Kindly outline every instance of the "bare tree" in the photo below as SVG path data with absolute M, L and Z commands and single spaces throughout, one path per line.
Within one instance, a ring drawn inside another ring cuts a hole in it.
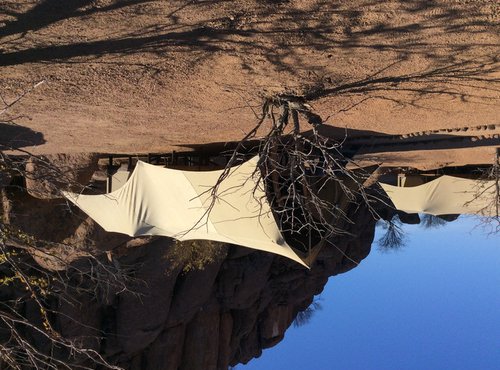
M 438 228 L 443 226 L 446 225 L 446 221 L 438 216 L 436 216 L 429 214 L 424 214 L 421 219 L 421 223 L 422 227 L 427 228 Z
M 231 167 L 236 165 L 250 152 L 259 154 L 258 169 L 253 175 L 261 180 L 281 231 L 287 239 L 293 239 L 293 245 L 306 253 L 312 253 L 313 249 L 320 247 L 334 236 L 345 233 L 345 223 L 353 223 L 353 218 L 348 214 L 349 210 L 367 206 L 376 219 L 380 219 L 377 210 L 381 207 L 391 207 L 391 203 L 377 185 L 377 180 L 384 172 L 380 169 L 360 168 L 351 158 L 352 153 L 345 150 L 347 138 L 331 138 L 321 128 L 326 120 L 316 113 L 308 103 L 318 99 L 343 94 L 360 94 L 364 97 L 352 107 L 340 111 L 346 111 L 370 98 L 387 99 L 383 91 L 415 92 L 419 98 L 439 94 L 468 99 L 469 93 L 465 90 L 457 91 L 456 86 L 475 87 L 478 82 L 490 83 L 494 91 L 499 79 L 490 77 L 490 73 L 498 68 L 495 60 L 492 64 L 470 60 L 444 65 L 405 75 L 381 76 L 390 66 L 360 81 L 329 88 L 320 83 L 302 95 L 280 94 L 264 98 L 259 112 L 248 106 L 254 113 L 257 123 L 241 140 L 232 153 L 226 167 L 217 184 L 210 190 L 213 202 L 217 201 L 219 185 L 229 174 Z M 400 227 L 390 223 L 387 243 L 394 246 L 402 246 Z M 397 102 L 411 105 L 415 102 Z M 310 125 L 306 131 L 304 121 Z
M 496 148 L 495 154 L 492 165 L 482 171 L 473 199 L 466 204 L 479 200 L 488 199 L 484 207 L 479 211 L 480 215 L 479 225 L 489 233 L 494 234 L 498 234 L 500 231 L 500 148 Z
M 89 338 L 66 338 L 55 326 L 56 317 L 64 314 L 57 309 L 62 301 L 75 306 L 80 303 L 78 299 L 84 292 L 98 297 L 107 295 L 105 289 L 126 290 L 122 277 L 122 273 L 95 258 L 88 261 L 92 269 L 69 268 L 61 273 L 48 271 L 38 266 L 26 249 L 10 246 L 14 244 L 27 246 L 30 238 L 20 231 L 12 232 L 6 225 L 2 225 L 0 243 L 0 280 L 2 296 L 2 302 L 0 306 L 0 368 L 6 367 L 16 369 L 72 369 L 76 368 L 89 369 L 99 365 L 105 368 L 120 369 L 106 361 L 97 350 L 86 346 L 89 342 Z M 65 317 L 78 324 L 78 317 Z
M 312 318 L 317 311 L 322 309 L 321 303 L 320 303 L 318 299 L 314 299 L 312 303 L 307 308 L 303 310 L 298 312 L 293 322 L 294 327 L 300 327 L 305 325 L 309 323 Z
M 405 234 L 402 228 L 402 224 L 398 217 L 399 216 L 395 216 L 389 221 L 382 221 L 382 228 L 385 229 L 385 233 L 379 238 L 377 242 L 378 246 L 381 251 L 386 252 L 403 248 L 406 244 L 406 239 Z
M 358 167 L 342 150 L 343 139 L 338 140 L 325 136 L 321 131 L 323 120 L 302 97 L 287 95 L 280 95 L 264 99 L 260 113 L 255 113 L 257 120 L 255 127 L 242 139 L 232 153 L 225 168 L 216 185 L 211 190 L 213 204 L 217 201 L 219 185 L 229 174 L 231 168 L 241 162 L 250 153 L 258 152 L 258 166 L 253 176 L 258 178 L 257 184 L 263 184 L 268 199 L 279 227 L 287 240 L 291 240 L 294 247 L 311 258 L 334 236 L 348 233 L 346 225 L 354 222 L 350 212 L 355 212 L 358 207 L 367 207 L 377 219 L 376 205 L 383 197 L 368 187 L 373 183 L 365 181 L 370 177 L 370 171 Z M 311 129 L 305 132 L 302 121 L 308 122 Z M 256 144 L 251 141 L 260 137 Z

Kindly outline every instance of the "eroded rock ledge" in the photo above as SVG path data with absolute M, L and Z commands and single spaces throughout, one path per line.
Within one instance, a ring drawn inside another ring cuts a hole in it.
M 213 258 L 206 262 L 202 269 L 186 269 L 187 260 L 179 258 L 179 246 L 167 238 L 131 240 L 120 235 L 107 233 L 78 210 L 70 208 L 62 199 L 38 199 L 23 191 L 3 189 L 3 220 L 39 238 L 72 246 L 72 264 L 85 268 L 85 254 L 91 251 L 100 253 L 103 261 L 132 268 L 134 278 L 128 287 L 130 291 L 118 292 L 111 289 L 97 294 L 86 291 L 77 296 L 77 305 L 61 299 L 52 302 L 53 308 L 60 313 L 54 318 L 55 326 L 63 336 L 80 340 L 88 347 L 98 350 L 109 361 L 126 369 L 224 369 L 260 356 L 262 351 L 279 343 L 299 312 L 304 311 L 313 301 L 314 296 L 321 293 L 329 277 L 350 270 L 369 253 L 374 234 L 375 222 L 369 211 L 361 206 L 348 209 L 349 217 L 356 222 L 349 226 L 349 234 L 336 238 L 329 247 L 324 248 L 310 270 L 278 256 L 231 245 L 220 246 Z M 39 322 L 38 314 L 26 302 L 21 308 L 26 318 Z M 43 349 L 48 345 L 35 335 L 32 340 L 35 345 Z M 16 293 L 2 288 L 2 296 L 6 297 Z

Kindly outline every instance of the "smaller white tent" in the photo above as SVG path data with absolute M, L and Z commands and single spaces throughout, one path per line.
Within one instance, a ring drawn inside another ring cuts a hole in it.
M 303 259 L 287 244 L 279 230 L 264 192 L 262 181 L 253 176 L 259 158 L 255 158 L 231 169 L 230 173 L 221 183 L 217 193 L 218 197 L 208 213 L 212 200 L 210 189 L 217 183 L 222 171 L 210 171 L 200 172 L 173 170 L 139 162 L 125 185 L 112 193 L 101 195 L 81 195 L 65 192 L 66 197 L 86 213 L 107 231 L 123 233 L 131 236 L 154 235 L 161 235 L 183 240 L 201 239 L 225 242 L 277 254 L 291 259 L 307 267 Z
M 494 216 L 496 213 L 496 186 L 495 181 L 478 180 L 474 180 L 449 176 L 445 175 L 421 185 L 410 187 L 399 187 L 381 183 L 382 187 L 393 203 L 396 209 L 409 213 L 425 213 L 434 215 L 457 214 L 476 214 L 484 216 Z

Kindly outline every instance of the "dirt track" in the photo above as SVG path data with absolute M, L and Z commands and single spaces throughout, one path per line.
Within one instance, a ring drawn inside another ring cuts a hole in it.
M 500 115 L 500 62 L 500 9 L 497 1 L 480 0 L 400 1 L 233 1 L 59 0 L 27 1 L 0 3 L 0 83 L 2 95 L 9 101 L 38 81 L 46 81 L 9 112 L 17 124 L 34 130 L 24 134 L 39 146 L 28 148 L 37 153 L 96 151 L 133 153 L 170 150 L 179 145 L 237 140 L 252 127 L 254 120 L 252 109 L 258 109 L 263 97 L 279 93 L 291 93 L 308 97 L 316 111 L 332 125 L 393 134 L 447 128 L 496 124 Z

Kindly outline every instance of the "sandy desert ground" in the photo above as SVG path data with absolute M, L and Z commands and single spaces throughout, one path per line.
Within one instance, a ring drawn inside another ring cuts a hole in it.
M 314 0 L 168 1 L 124 0 L 21 0 L 0 3 L 0 84 L 2 96 L 8 103 L 38 82 L 45 81 L 9 110 L 7 118 L 27 129 L 20 134 L 25 148 L 37 154 L 64 152 L 137 153 L 170 151 L 180 146 L 239 140 L 255 123 L 254 110 L 258 111 L 264 98 L 278 94 L 291 94 L 304 97 L 330 126 L 391 134 L 498 124 L 500 109 L 500 6 L 496 0 L 376 1 L 371 0 L 335 1 Z M 492 151 L 478 150 L 467 158 L 490 158 Z M 448 155 L 445 150 L 433 155 Z

